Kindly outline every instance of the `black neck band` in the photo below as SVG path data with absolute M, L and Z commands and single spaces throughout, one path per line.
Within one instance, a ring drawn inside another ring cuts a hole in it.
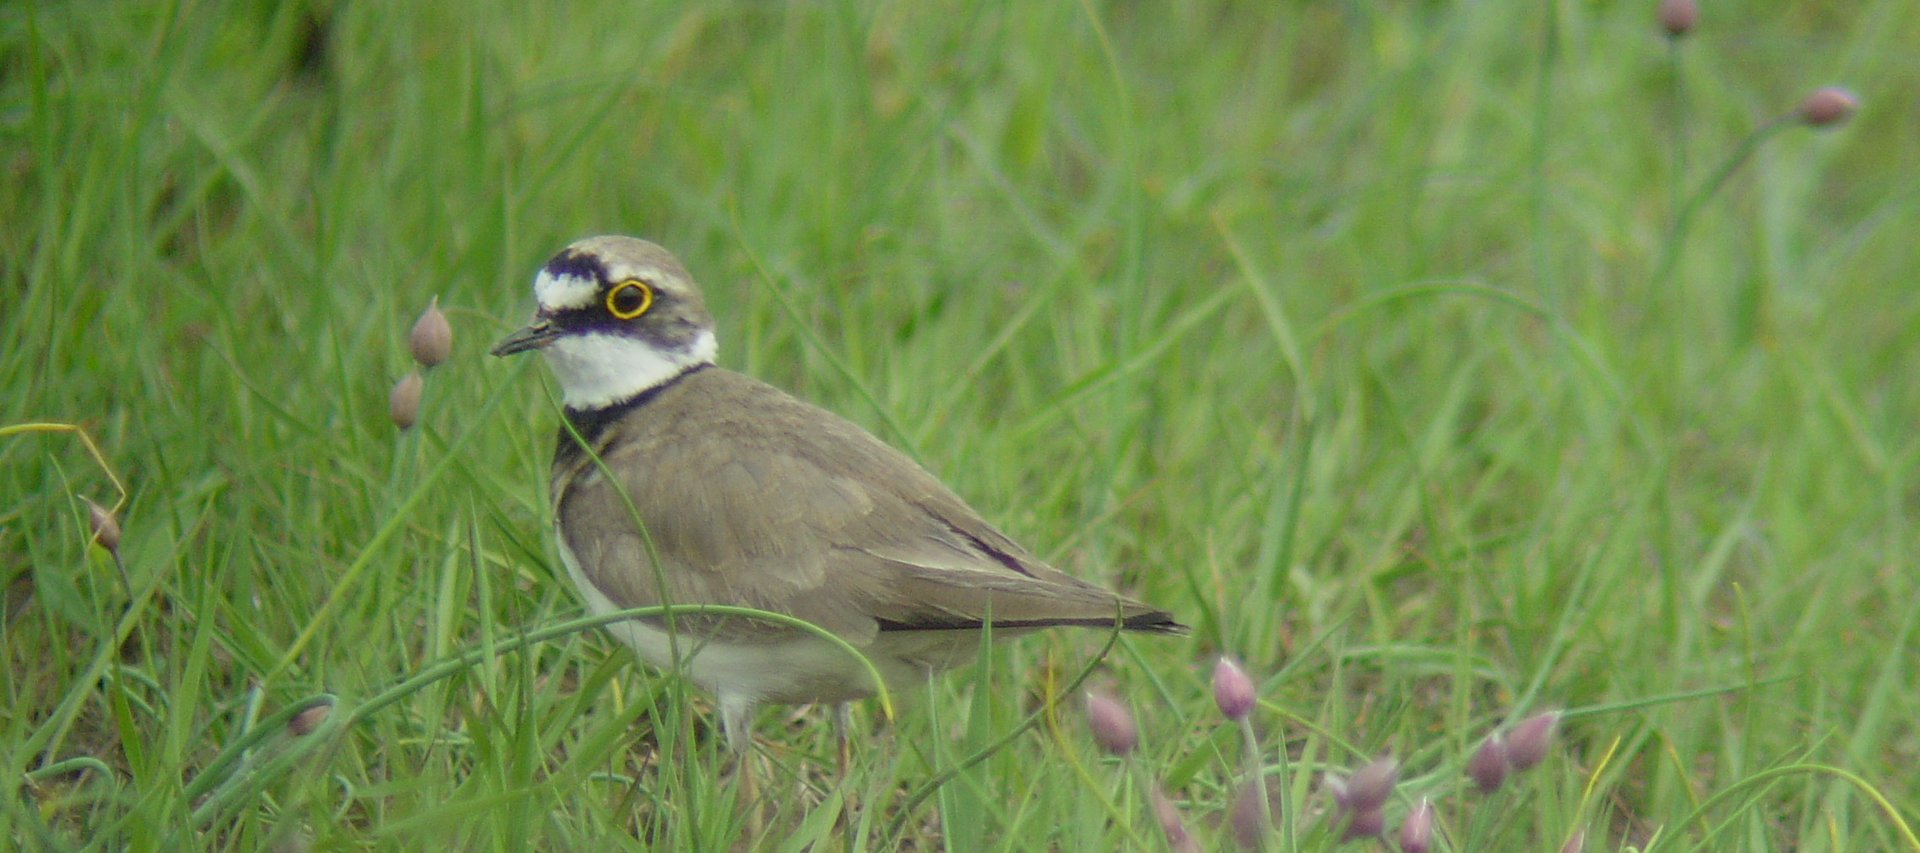
M 609 424 L 623 416 L 649 403 L 665 390 L 692 374 L 713 366 L 711 362 L 703 362 L 689 367 L 664 381 L 628 398 L 599 407 L 587 409 L 568 407 L 564 409 L 564 415 L 571 426 L 588 445 L 596 444 L 601 434 Z M 560 445 L 563 452 L 575 443 L 564 427 L 560 435 Z

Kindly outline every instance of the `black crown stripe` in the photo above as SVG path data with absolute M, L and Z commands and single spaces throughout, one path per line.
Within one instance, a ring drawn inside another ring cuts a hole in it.
M 548 261 L 544 268 L 548 274 L 556 277 L 569 276 L 600 282 L 606 281 L 606 268 L 599 258 L 592 254 L 569 249 L 561 252 Z

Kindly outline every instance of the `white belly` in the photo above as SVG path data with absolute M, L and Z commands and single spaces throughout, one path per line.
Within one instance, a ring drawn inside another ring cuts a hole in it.
M 714 693 L 723 704 L 842 702 L 874 695 L 873 678 L 865 666 L 840 647 L 817 637 L 799 636 L 771 642 L 733 643 L 706 639 L 683 632 L 674 638 L 689 678 Z M 618 621 L 605 628 L 652 666 L 674 670 L 673 644 L 666 631 L 640 621 Z M 622 609 L 589 581 L 562 537 L 557 537 L 562 560 L 592 615 L 604 615 Z M 883 648 L 862 648 L 890 684 L 927 675 L 927 667 L 917 666 Z M 875 645 L 885 647 L 893 644 L 883 640 Z

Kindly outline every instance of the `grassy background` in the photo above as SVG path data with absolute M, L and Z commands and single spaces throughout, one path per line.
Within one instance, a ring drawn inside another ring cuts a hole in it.
M 590 849 L 671 847 L 1133 849 L 1160 845 L 1144 791 L 1164 784 L 1208 847 L 1239 777 L 1235 732 L 1220 725 L 1205 682 L 1213 654 L 1240 655 L 1261 682 L 1259 726 L 1284 804 L 1283 847 L 1332 848 L 1322 774 L 1392 751 L 1408 771 L 1390 818 L 1433 796 L 1451 849 L 1553 849 L 1582 829 L 1592 848 L 1863 850 L 1906 847 L 1920 818 L 1916 438 L 1920 412 L 1920 175 L 1919 16 L 1905 0 L 1814 3 L 1710 3 L 1700 31 L 1672 52 L 1645 3 L 1451 4 L 589 4 L 536 12 L 453 3 L 9 3 L 0 16 L 0 578 L 7 581 L 0 678 L 5 838 L 58 849 Z M 543 485 L 555 418 L 541 367 L 484 358 L 486 344 L 525 318 L 531 272 L 568 240 L 600 231 L 645 234 L 675 249 L 704 284 L 722 328 L 723 361 L 860 420 L 924 461 L 1001 525 L 1067 569 L 1177 610 L 1194 636 L 1121 642 L 1100 675 L 1135 705 L 1145 742 L 1128 767 L 1094 749 L 1074 703 L 918 802 L 907 799 L 1076 676 L 1104 639 L 1084 632 L 1023 640 L 905 700 L 888 734 L 867 736 L 842 781 L 821 714 L 767 713 L 759 726 L 779 803 L 771 834 L 749 835 L 704 722 L 704 702 L 589 630 L 408 683 L 451 654 L 490 649 L 580 613 L 547 542 Z M 1670 273 L 1659 270 L 1677 208 L 1754 128 L 1829 82 L 1853 86 L 1866 107 L 1846 128 L 1779 132 L 1703 205 Z M 1512 714 L 1568 707 L 1562 743 L 1546 765 L 1490 798 L 1467 792 L 1458 770 L 1477 740 Z M 398 435 L 384 416 L 412 317 L 436 293 L 454 320 L 456 358 L 429 376 L 421 427 Z M 24 429 L 37 421 L 83 425 L 125 487 L 123 569 L 89 544 L 82 496 L 112 503 L 115 486 L 75 434 Z M 289 735 L 285 714 L 336 700 L 317 733 Z

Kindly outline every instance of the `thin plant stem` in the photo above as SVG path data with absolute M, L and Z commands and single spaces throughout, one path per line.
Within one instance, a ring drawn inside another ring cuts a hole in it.
M 1550 309 L 1557 310 L 1560 304 L 1559 288 L 1552 274 L 1547 241 L 1547 208 L 1549 193 L 1546 166 L 1549 146 L 1553 75 L 1558 53 L 1558 25 L 1556 0 L 1543 0 L 1541 6 L 1544 16 L 1536 78 L 1533 137 L 1529 153 L 1530 193 L 1530 239 L 1532 244 L 1533 270 L 1542 300 Z
M 893 849 L 898 848 L 899 840 L 918 805 L 965 770 L 987 759 L 1041 723 L 1050 714 L 1054 713 L 1060 698 L 1075 695 L 1096 670 L 1099 664 L 1118 642 L 1121 632 L 1117 628 L 1110 634 L 1106 644 L 1064 689 L 1050 697 L 1048 702 L 1000 737 L 932 777 L 903 801 L 885 834 L 886 842 L 880 849 Z
M 757 619 L 808 632 L 835 645 L 862 662 L 884 697 L 885 685 L 868 659 L 843 639 L 795 617 L 749 608 L 715 605 L 682 605 L 633 608 L 556 623 L 495 644 L 440 660 L 357 705 L 336 709 L 316 731 L 300 737 L 256 766 L 250 766 L 245 757 L 264 739 L 286 731 L 286 721 L 301 711 L 316 705 L 336 703 L 335 697 L 323 694 L 294 705 L 260 723 L 224 751 L 187 789 L 188 794 L 211 792 L 206 801 L 194 810 L 189 826 L 205 826 L 291 771 L 322 746 L 335 745 L 339 733 L 379 711 L 416 694 L 432 684 L 473 668 L 485 661 L 545 642 L 629 619 L 659 618 L 671 609 L 683 616 L 732 616 Z
M 1270 812 L 1270 799 L 1258 739 L 1252 724 L 1251 713 L 1241 717 L 1238 723 L 1245 750 L 1247 771 L 1258 798 L 1261 832 L 1262 839 L 1268 838 L 1274 829 Z
M 1687 163 L 1685 142 L 1687 134 L 1687 106 L 1682 76 L 1682 47 L 1680 38 L 1670 36 L 1668 43 L 1669 73 L 1668 77 L 1669 97 L 1672 113 L 1670 144 L 1671 170 L 1669 182 L 1669 215 L 1677 217 L 1686 181 Z
M 1790 125 L 1795 115 L 1788 113 L 1775 118 L 1761 125 L 1744 138 L 1712 174 L 1681 203 L 1669 230 L 1660 261 L 1652 280 L 1656 288 L 1663 288 L 1672 272 L 1697 214 L 1707 200 L 1712 198 L 1767 139 Z

